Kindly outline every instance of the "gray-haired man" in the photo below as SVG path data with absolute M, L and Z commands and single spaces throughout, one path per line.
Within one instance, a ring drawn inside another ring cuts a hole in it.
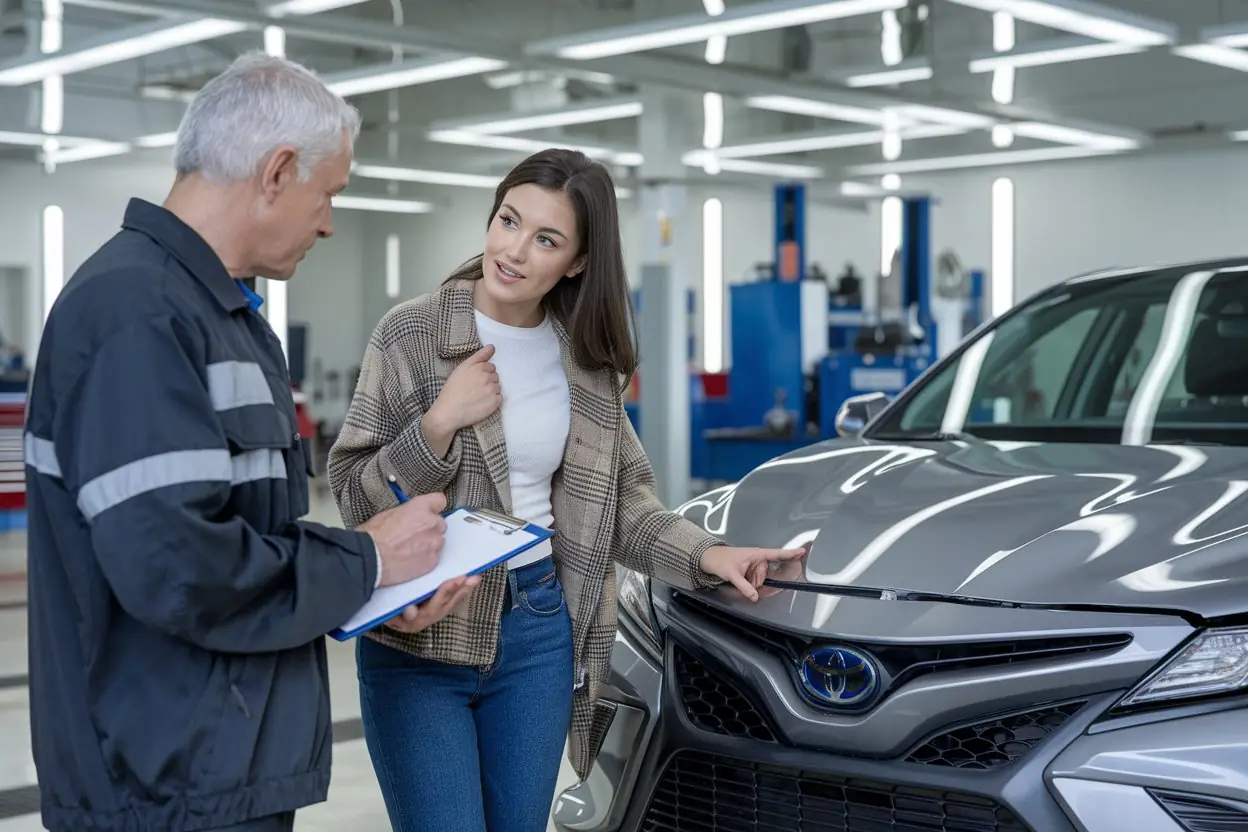
M 298 520 L 308 509 L 307 459 L 298 432 L 282 348 L 241 277 L 288 278 L 317 239 L 332 234 L 331 197 L 346 186 L 359 115 L 310 72 L 288 61 L 257 55 L 243 58 L 202 90 L 184 115 L 175 152 L 176 180 L 163 208 L 135 199 L 126 211 L 122 230 L 79 269 L 56 302 L 42 336 L 28 412 L 29 616 L 32 737 L 45 825 L 52 830 L 291 829 L 295 809 L 325 799 L 329 781 L 331 719 L 324 634 L 349 618 L 379 585 L 404 581 L 432 569 L 443 543 L 442 496 L 419 497 L 352 532 Z M 461 601 L 472 582 L 459 580 L 407 617 L 431 623 Z

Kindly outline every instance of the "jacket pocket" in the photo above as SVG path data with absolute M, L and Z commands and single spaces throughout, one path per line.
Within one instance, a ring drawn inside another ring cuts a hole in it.
M 308 478 L 302 440 L 291 420 L 278 408 L 270 405 L 243 409 L 222 415 L 223 428 L 230 448 L 232 467 L 232 485 L 246 497 L 239 500 L 237 508 L 241 514 L 263 531 L 272 531 L 306 514 L 309 507 Z

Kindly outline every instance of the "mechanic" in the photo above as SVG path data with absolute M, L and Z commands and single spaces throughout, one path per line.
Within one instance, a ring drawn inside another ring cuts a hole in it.
M 282 346 L 258 310 L 260 300 L 240 279 L 254 275 L 285 281 L 317 239 L 332 234 L 331 197 L 346 186 L 359 114 L 311 73 L 283 59 L 247 55 L 203 88 L 184 115 L 175 152 L 176 179 L 163 207 L 134 199 L 125 213 L 122 229 L 77 271 L 55 303 L 42 335 L 28 411 L 26 450 L 29 521 L 29 633 L 32 746 L 40 784 L 43 823 L 51 830 L 292 830 L 295 809 L 326 799 L 332 747 L 327 655 L 322 636 L 355 614 L 378 586 L 410 580 L 435 566 L 444 536 L 442 495 L 418 497 L 350 531 L 297 520 L 308 510 L 308 476 Z M 403 613 L 411 626 L 428 626 L 465 598 L 473 581 L 458 579 L 422 608 Z

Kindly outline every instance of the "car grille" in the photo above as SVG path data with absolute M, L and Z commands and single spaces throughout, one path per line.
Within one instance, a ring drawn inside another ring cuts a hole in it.
M 681 751 L 671 759 L 658 782 L 640 828 L 646 832 L 1027 832 L 1029 828 L 1006 808 L 992 800 L 968 794 L 917 788 L 737 760 L 700 752 Z
M 891 689 L 897 689 L 915 678 L 931 673 L 1015 664 L 1040 660 L 1116 651 L 1130 644 L 1133 638 L 1129 632 L 1055 638 L 1027 638 L 1002 641 L 907 645 L 862 643 L 857 645 L 871 652 L 887 669 L 891 677 Z M 692 596 L 677 592 L 674 596 L 675 604 L 692 614 L 726 628 L 786 661 L 792 667 L 796 667 L 805 651 L 816 643 L 815 639 L 740 619 Z
M 946 730 L 922 743 L 905 758 L 907 762 L 958 768 L 985 770 L 1005 765 L 1023 757 L 1042 741 L 1059 728 L 1084 705 L 1085 701 L 1076 701 L 980 721 Z
M 1149 790 L 1154 798 L 1189 832 L 1248 832 L 1248 808 L 1245 804 L 1233 801 L 1160 790 Z
M 709 732 L 734 737 L 772 743 L 776 742 L 776 737 L 762 713 L 743 692 L 723 675 L 704 664 L 683 648 L 676 646 L 674 650 L 674 664 L 682 702 L 688 717 L 693 724 Z

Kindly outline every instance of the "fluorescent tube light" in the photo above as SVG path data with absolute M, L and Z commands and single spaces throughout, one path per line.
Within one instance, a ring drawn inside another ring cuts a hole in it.
M 0 66 L 0 86 L 16 86 L 38 82 L 50 75 L 67 75 L 149 55 L 247 30 L 247 25 L 227 20 L 204 18 L 171 25 L 164 21 L 142 24 L 121 30 L 122 36 L 116 31 L 96 37 L 86 44 L 33 60 L 21 59 Z
M 881 274 L 886 277 L 890 276 L 894 258 L 896 253 L 901 246 L 904 230 L 903 203 L 901 198 L 897 196 L 888 196 L 882 201 L 880 218 L 881 222 Z
M 752 108 L 854 123 L 882 126 L 885 120 L 882 110 L 845 105 L 787 96 L 768 95 L 748 97 L 745 103 Z
M 872 72 L 861 73 L 849 76 L 845 80 L 846 85 L 855 88 L 861 88 L 883 86 L 929 80 L 933 77 L 933 70 L 931 66 L 916 66 L 903 68 L 893 68 Z
M 420 214 L 432 212 L 433 208 L 431 203 L 419 201 L 348 195 L 338 195 L 333 198 L 332 203 L 334 208 L 382 212 L 410 214 Z
M 447 59 L 423 59 L 346 71 L 325 76 L 325 81 L 328 87 L 340 95 L 346 97 L 493 72 L 506 67 L 506 62 L 478 56 L 469 56 Z
M 992 316 L 996 317 L 1012 308 L 1014 300 L 1015 232 L 1015 196 L 1013 179 L 1001 176 L 993 182 L 991 192 L 991 248 L 990 299 Z
M 43 320 L 46 321 L 53 304 L 63 287 L 65 279 L 64 246 L 64 213 L 59 205 L 48 205 L 43 209 L 41 230 L 42 240 L 42 282 Z
M 49 139 L 56 139 L 62 147 L 94 144 L 100 141 L 95 139 L 38 133 L 30 133 L 6 131 L 0 131 L 0 145 L 13 145 L 25 147 L 41 147 Z
M 626 166 L 641 166 L 643 157 L 639 152 L 614 150 L 598 146 L 573 145 L 560 142 L 502 135 L 486 134 L 463 130 L 438 129 L 430 131 L 427 135 L 428 140 L 437 143 L 511 151 L 523 153 L 533 153 L 553 147 L 563 147 L 580 151 L 591 158 L 600 159 Z
M 263 308 L 265 317 L 278 340 L 281 346 L 284 356 L 288 359 L 289 355 L 288 285 L 285 280 L 265 279 L 263 289 L 265 300 Z
M 819 131 L 777 139 L 723 147 L 717 153 L 722 158 L 743 158 L 820 151 L 872 145 L 883 142 L 887 131 L 873 130 L 830 133 Z M 905 127 L 895 132 L 899 139 L 912 139 L 958 135 L 966 133 L 966 128 L 956 126 L 928 124 Z
M 1248 46 L 1248 24 L 1238 23 L 1207 28 L 1201 31 L 1201 39 L 1209 43 L 1236 48 Z
M 480 120 L 447 122 L 435 125 L 434 129 L 459 130 L 485 134 L 507 134 L 582 124 L 587 124 L 639 116 L 643 110 L 642 102 L 637 100 L 611 101 L 524 114 L 516 114 L 503 117 L 490 117 Z
M 1018 122 L 1010 124 L 1010 128 L 1015 135 L 1062 144 L 1074 145 L 1104 150 L 1121 151 L 1138 149 L 1141 143 L 1132 138 L 1101 133 L 1061 125 L 1036 122 Z
M 1112 154 L 1118 151 L 1076 146 L 1056 147 L 994 152 L 868 164 L 847 167 L 845 174 L 851 176 L 881 176 L 888 173 L 903 174 L 942 171 L 1093 157 Z
M 296 15 L 309 15 L 361 4 L 366 0 L 282 0 L 265 8 L 265 12 L 271 16 L 278 17 Z
M 149 135 L 140 137 L 134 140 L 133 144 L 138 147 L 147 149 L 172 147 L 176 145 L 177 135 L 176 131 Z
M 1079 38 L 1056 38 L 1047 40 L 1002 54 L 986 55 L 972 59 L 969 64 L 969 71 L 973 73 L 986 73 L 1001 68 L 1024 68 L 1044 66 L 1138 53 L 1149 47 L 1130 43 L 1090 41 Z
M 702 145 L 704 149 L 715 150 L 722 146 L 724 129 L 724 105 L 722 95 L 714 92 L 706 92 L 703 96 L 703 117 L 704 125 Z
M 487 189 L 494 190 L 500 181 L 500 177 L 472 174 L 426 170 L 369 164 L 355 164 L 352 170 L 352 174 L 365 178 L 392 181 L 410 182 L 427 184 Z
M 702 297 L 703 329 L 703 364 L 707 372 L 717 373 L 723 370 L 724 310 L 723 228 L 723 202 L 715 197 L 704 200 L 702 208 L 703 236 L 703 274 Z
M 389 298 L 396 298 L 400 295 L 401 285 L 400 254 L 400 239 L 399 234 L 388 234 L 386 241 L 385 266 L 386 294 Z
M 760 162 L 745 159 L 721 158 L 717 160 L 721 171 L 800 180 L 823 178 L 824 172 L 821 168 L 813 166 L 782 163 Z M 689 167 L 705 168 L 708 162 L 708 158 L 715 155 L 714 151 L 696 150 L 683 154 L 682 163 Z
M 42 154 L 45 162 L 49 162 L 55 165 L 92 160 L 126 154 L 132 149 L 130 144 L 122 142 L 101 142 L 92 143 L 56 149 Z
M 1176 55 L 1186 58 L 1243 72 L 1248 72 L 1248 52 L 1232 47 L 1216 44 L 1190 44 L 1173 47 L 1172 52 Z
M 1248 141 L 1248 130 L 1242 129 L 1229 132 L 1229 138 L 1233 141 Z
M 264 51 L 269 55 L 279 57 L 285 57 L 286 53 L 286 33 L 284 29 L 278 26 L 266 26 L 263 31 L 263 35 Z
M 905 119 L 910 119 L 964 127 L 972 129 L 989 129 L 997 122 L 994 118 L 977 113 L 971 113 L 942 107 L 914 104 L 907 104 L 892 108 L 893 112 Z
M 808 0 L 771 0 L 730 9 L 712 19 L 702 15 L 686 15 L 631 25 L 608 28 L 584 35 L 538 42 L 525 49 L 529 55 L 553 55 L 570 60 L 589 60 L 700 42 L 716 37 L 728 37 L 786 28 L 854 16 L 873 14 L 904 7 L 907 0 L 833 0 L 829 2 L 812 2 Z
M 1005 12 L 1020 20 L 1101 40 L 1148 46 L 1166 45 L 1175 42 L 1178 27 L 1156 19 L 1128 13 L 1107 5 L 1086 0 L 950 0 L 958 4 L 991 12 Z

